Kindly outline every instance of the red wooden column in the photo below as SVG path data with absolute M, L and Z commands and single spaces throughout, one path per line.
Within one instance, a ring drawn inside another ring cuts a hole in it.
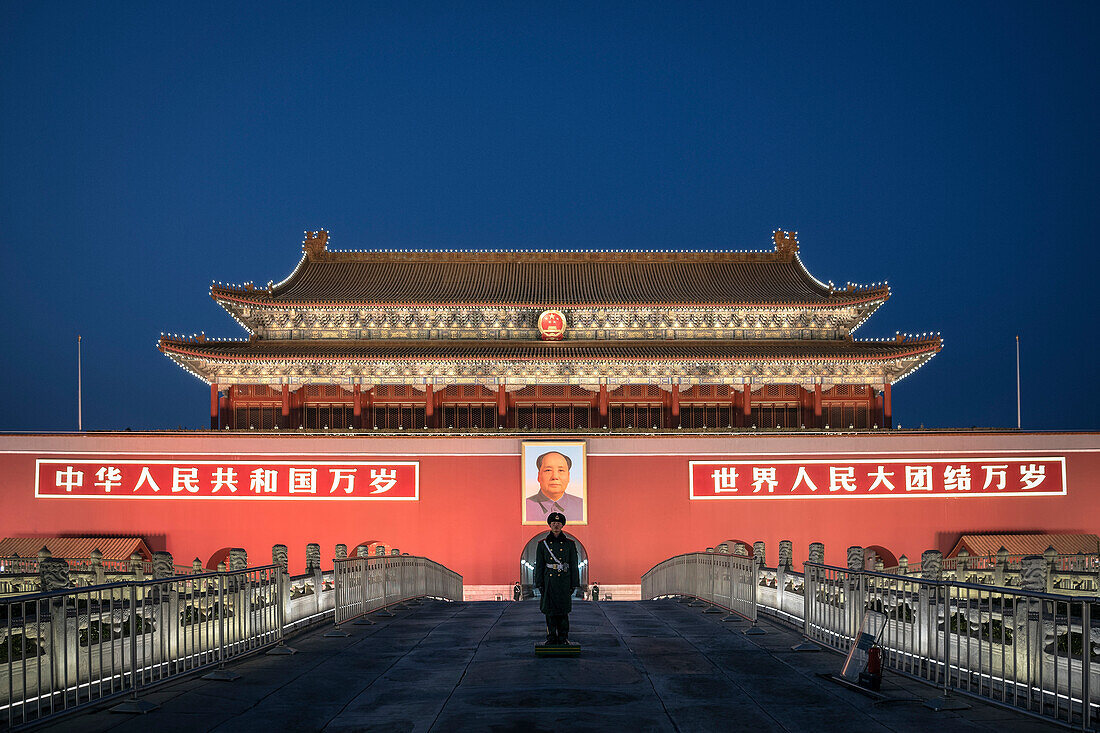
M 279 427 L 285 429 L 289 427 L 289 386 L 286 382 L 281 385 L 281 409 Z
M 236 420 L 235 399 L 234 401 L 236 387 L 230 386 L 226 391 L 226 405 L 227 423 L 232 431 L 233 430 L 237 429 Z
M 374 400 L 375 388 L 371 387 L 367 392 L 367 399 L 366 403 L 367 417 L 364 427 L 372 429 L 375 427 L 375 417 Z
M 867 400 L 867 409 L 868 421 L 864 428 L 869 429 L 878 422 L 876 415 L 875 417 L 876 392 L 872 386 L 868 385 L 865 388 Z
M 210 429 L 215 430 L 219 429 L 219 392 L 217 382 L 211 382 L 210 387 Z
M 362 413 L 361 390 L 361 385 L 356 383 L 353 387 L 353 427 L 356 429 L 362 429 Z
M 892 429 L 891 383 L 886 382 L 884 389 L 884 426 L 888 429 Z
M 433 385 L 430 383 L 426 385 L 425 394 L 425 426 L 431 428 L 435 427 L 434 410 L 434 398 Z
M 747 382 L 743 385 L 742 402 L 742 409 L 741 413 L 742 417 L 742 426 L 747 428 L 751 423 L 751 384 Z
M 883 401 L 882 394 L 876 390 L 875 393 L 873 408 L 873 412 L 874 418 L 873 423 L 882 429 L 884 423 L 882 419 L 883 413 Z
M 669 427 L 674 429 L 679 428 L 681 424 L 680 419 L 680 389 L 678 384 L 673 384 L 670 395 L 670 420 Z
M 504 384 L 499 384 L 497 392 L 497 427 L 507 427 L 507 395 Z
M 609 398 L 607 385 L 601 383 L 598 398 L 598 410 L 600 421 L 600 428 L 608 427 L 608 412 Z
M 220 425 L 223 429 L 230 426 L 229 396 L 227 395 L 219 397 L 219 411 Z
M 816 428 L 820 428 L 823 426 L 822 417 L 822 387 L 821 383 L 815 383 L 813 403 L 814 421 L 812 427 Z

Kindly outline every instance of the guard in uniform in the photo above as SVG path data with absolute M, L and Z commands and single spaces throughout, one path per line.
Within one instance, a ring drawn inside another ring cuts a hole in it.
M 568 615 L 571 610 L 572 595 L 579 586 L 578 554 L 575 543 L 564 534 L 562 530 L 567 521 L 563 513 L 553 512 L 546 518 L 551 530 L 537 546 L 534 583 L 541 591 L 540 611 L 546 615 L 548 635 L 546 644 L 557 645 L 568 645 Z

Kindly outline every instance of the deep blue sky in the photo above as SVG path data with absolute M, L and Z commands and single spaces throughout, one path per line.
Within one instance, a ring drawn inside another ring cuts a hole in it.
M 201 427 L 207 422 L 208 389 L 153 348 L 161 331 L 237 337 L 245 334 L 207 295 L 210 281 L 282 280 L 298 261 L 303 229 L 329 228 L 332 248 L 768 248 L 775 227 L 799 231 L 804 263 L 821 280 L 891 283 L 894 295 L 856 336 L 941 331 L 946 349 L 895 389 L 895 418 L 906 427 L 1015 426 L 1015 334 L 1021 335 L 1024 428 L 1098 429 L 1096 297 L 1100 105 L 1100 3 L 782 3 L 555 3 L 536 11 L 533 3 L 351 4 L 335 9 L 304 3 L 60 3 L 7 1 L 0 5 L 0 232 L 4 251 L 1 430 L 74 429 L 76 335 L 84 334 L 84 425 L 91 429 Z

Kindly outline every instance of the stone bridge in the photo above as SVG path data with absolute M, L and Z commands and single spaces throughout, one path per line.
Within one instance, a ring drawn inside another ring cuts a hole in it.
M 763 635 L 744 635 L 745 623 L 723 623 L 720 616 L 671 600 L 635 602 L 575 602 L 570 637 L 584 646 L 580 658 L 535 658 L 532 645 L 545 636 L 543 618 L 534 602 L 427 602 L 398 607 L 393 617 L 372 616 L 374 625 L 346 625 L 349 636 L 325 636 L 333 627 L 325 623 L 287 639 L 299 653 L 286 656 L 253 655 L 229 666 L 242 677 L 226 683 L 187 676 L 143 693 L 142 698 L 160 705 L 156 711 L 136 716 L 107 712 L 118 700 L 59 720 L 45 730 L 116 731 L 386 731 L 710 731 L 904 731 L 1059 730 L 1057 726 L 969 698 L 967 710 L 935 712 L 920 704 L 941 692 L 929 685 L 887 673 L 881 702 L 820 677 L 839 670 L 843 658 L 833 652 L 792 652 L 800 639 L 795 632 L 762 619 Z

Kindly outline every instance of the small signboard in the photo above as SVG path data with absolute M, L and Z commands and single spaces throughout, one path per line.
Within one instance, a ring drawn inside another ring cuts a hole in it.
M 853 683 L 858 683 L 860 674 L 866 670 L 869 652 L 881 635 L 886 624 L 887 618 L 884 614 L 867 608 L 864 613 L 857 636 L 849 651 L 841 671 L 841 676 L 846 680 Z

